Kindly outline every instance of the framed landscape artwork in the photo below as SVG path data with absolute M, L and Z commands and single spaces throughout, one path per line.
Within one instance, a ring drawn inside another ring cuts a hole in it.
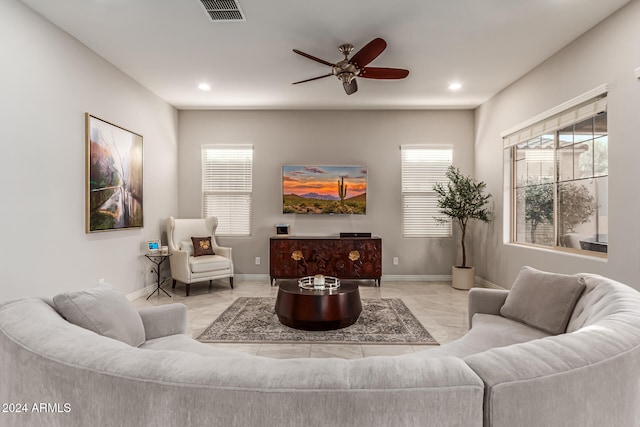
M 283 213 L 304 214 L 351 214 L 362 215 L 366 214 L 367 172 L 367 166 L 338 166 L 332 165 L 308 166 L 286 165 L 282 167 Z
M 86 233 L 143 227 L 143 137 L 130 131 L 86 113 L 85 116 L 86 128 Z

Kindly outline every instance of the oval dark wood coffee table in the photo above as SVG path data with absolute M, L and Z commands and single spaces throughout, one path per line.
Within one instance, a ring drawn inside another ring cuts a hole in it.
M 279 284 L 279 288 L 276 300 L 275 311 L 281 323 L 292 328 L 307 330 L 331 330 L 343 328 L 351 325 L 356 322 L 362 310 L 361 300 L 357 283 L 342 281 L 339 288 L 331 290 L 318 290 L 300 289 L 297 280 L 282 280 Z

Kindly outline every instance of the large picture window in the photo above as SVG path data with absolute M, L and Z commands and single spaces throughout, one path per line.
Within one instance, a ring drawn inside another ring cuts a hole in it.
M 540 129 L 546 128 L 544 133 L 521 140 L 510 146 L 512 163 L 512 242 L 581 251 L 604 255 L 608 252 L 608 140 L 606 98 L 599 98 L 547 121 L 545 126 L 536 126 Z
M 434 219 L 441 216 L 437 203 L 437 193 L 432 189 L 437 182 L 447 182 L 446 172 L 452 163 L 453 155 L 453 147 L 446 145 L 403 145 L 401 149 L 402 175 L 403 237 L 448 237 L 452 236 L 451 221 L 443 225 Z
M 202 201 L 204 218 L 214 216 L 218 217 L 218 227 L 216 234 L 223 236 L 251 236 L 252 204 L 252 175 L 253 147 L 249 145 L 209 145 L 202 147 Z

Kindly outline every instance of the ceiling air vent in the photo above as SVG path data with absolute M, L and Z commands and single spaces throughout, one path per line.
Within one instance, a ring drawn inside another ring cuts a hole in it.
M 246 20 L 244 15 L 237 0 L 199 0 L 204 8 L 206 13 L 212 21 L 217 22 L 226 21 L 230 22 L 235 21 L 244 21 Z

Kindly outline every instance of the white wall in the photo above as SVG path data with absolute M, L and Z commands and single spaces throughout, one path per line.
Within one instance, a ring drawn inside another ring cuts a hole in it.
M 174 109 L 68 35 L 15 0 L 3 0 L 0 4 L 0 36 L 2 77 L 0 81 L 0 142 L 2 146 L 0 158 L 0 223 L 2 227 L 2 254 L 0 258 L 0 301 L 26 296 L 52 296 L 61 291 L 88 288 L 102 277 L 126 294 L 140 289 L 154 281 L 142 254 L 142 243 L 148 238 L 159 237 L 166 217 L 177 213 L 177 113 Z M 85 111 L 142 135 L 144 139 L 144 229 L 85 235 L 85 164 L 84 115 Z
M 494 283 L 509 287 L 521 267 L 525 265 L 562 273 L 589 272 L 605 275 L 640 289 L 640 202 L 637 189 L 640 176 L 640 119 L 640 85 L 633 73 L 640 65 L 640 2 L 635 0 L 484 104 L 476 111 L 475 164 L 476 177 L 487 182 L 490 190 L 495 196 L 496 221 L 489 226 L 475 227 L 475 251 L 478 255 L 478 275 Z M 607 260 L 522 247 L 506 244 L 509 217 L 505 214 L 504 204 L 508 202 L 508 181 L 503 180 L 503 169 L 497 166 L 503 162 L 503 151 L 500 133 L 534 116 L 590 90 L 602 84 L 608 84 L 610 88 L 608 100 L 609 150 L 609 251 Z
M 384 275 L 447 275 L 458 256 L 458 243 L 451 239 L 405 239 L 401 238 L 400 173 L 399 145 L 415 143 L 454 143 L 456 165 L 487 183 L 494 198 L 495 221 L 489 225 L 474 225 L 469 241 L 478 276 L 508 288 L 523 264 L 565 273 L 585 271 L 603 274 L 640 288 L 637 278 L 640 272 L 640 202 L 636 194 L 640 99 L 640 86 L 633 74 L 640 65 L 640 0 L 636 0 L 484 104 L 473 113 L 468 111 L 183 111 L 179 113 L 123 73 L 16 0 L 0 1 L 1 92 L 0 223 L 5 226 L 0 264 L 0 301 L 30 295 L 51 296 L 61 291 L 88 287 L 103 277 L 128 294 L 154 282 L 141 255 L 143 241 L 162 236 L 166 216 L 200 216 L 200 145 L 215 143 L 252 143 L 255 147 L 253 237 L 246 239 L 223 239 L 222 243 L 234 246 L 238 274 L 268 274 L 268 239 L 275 223 L 290 222 L 296 235 L 336 234 L 342 231 L 369 231 L 383 237 Z M 606 82 L 609 86 L 610 167 L 609 259 L 605 260 L 506 245 L 504 203 L 502 131 Z M 145 136 L 145 229 L 93 234 L 84 233 L 84 197 L 85 165 L 84 115 L 86 111 Z M 280 168 L 284 164 L 366 164 L 369 168 L 368 214 L 364 216 L 317 217 L 281 214 Z M 400 266 L 390 264 L 393 256 L 400 257 Z M 262 258 L 262 266 L 253 265 L 256 255 Z
M 469 111 L 180 111 L 179 212 L 182 217 L 199 217 L 201 213 L 200 147 L 204 144 L 227 143 L 249 143 L 254 145 L 254 208 L 253 233 L 251 238 L 221 238 L 221 244 L 233 246 L 236 271 L 241 274 L 268 274 L 268 240 L 274 233 L 275 223 L 290 223 L 294 234 L 301 235 L 334 235 L 347 231 L 371 232 L 383 238 L 383 275 L 449 275 L 459 246 L 451 239 L 402 239 L 401 221 L 400 144 L 445 143 L 454 145 L 454 163 L 468 173 L 473 173 L 473 112 Z M 363 216 L 317 216 L 282 214 L 281 166 L 287 164 L 368 165 L 367 215 Z M 392 258 L 398 256 L 399 266 L 392 266 Z M 256 266 L 253 259 L 261 257 L 262 265 Z

